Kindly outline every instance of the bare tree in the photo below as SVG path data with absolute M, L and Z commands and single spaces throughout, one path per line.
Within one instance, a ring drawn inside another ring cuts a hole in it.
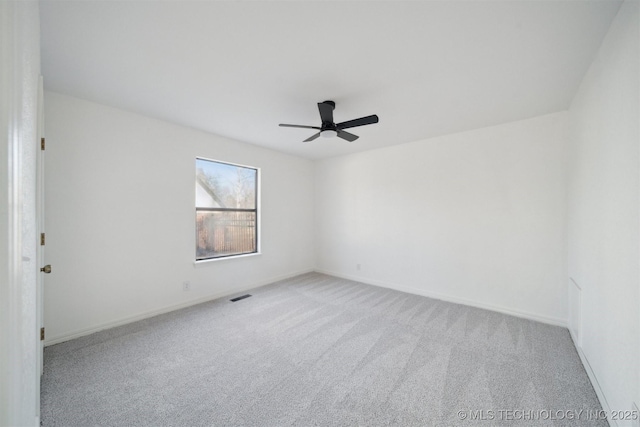
M 254 203 L 255 196 L 254 173 L 248 169 L 242 168 L 237 168 L 234 182 L 232 184 L 232 192 L 236 208 L 252 208 Z

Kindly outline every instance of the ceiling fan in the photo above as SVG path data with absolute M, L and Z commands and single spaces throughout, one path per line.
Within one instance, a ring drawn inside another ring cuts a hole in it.
M 281 124 L 278 126 L 285 127 L 317 129 L 319 132 L 303 141 L 308 142 L 314 140 L 320 136 L 327 137 L 332 137 L 337 136 L 348 141 L 354 141 L 360 137 L 343 130 L 350 128 L 377 123 L 379 120 L 377 115 L 372 115 L 339 123 L 334 123 L 333 116 L 333 111 L 335 108 L 335 102 L 331 101 L 325 101 L 317 104 L 322 122 L 321 127 L 313 126 L 286 124 Z

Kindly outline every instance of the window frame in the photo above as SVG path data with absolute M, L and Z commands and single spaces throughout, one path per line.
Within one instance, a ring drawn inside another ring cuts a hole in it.
M 195 258 L 194 265 L 217 261 L 233 259 L 253 256 L 261 254 L 261 240 L 260 236 L 261 226 L 261 169 L 258 167 L 203 157 L 196 155 L 196 165 L 198 160 L 216 163 L 253 170 L 255 171 L 255 192 L 254 209 L 238 208 L 200 208 L 196 205 L 197 201 L 197 196 L 194 191 L 194 199 L 195 214 L 194 231 L 195 241 L 193 246 L 195 250 Z M 197 218 L 198 212 L 255 212 L 255 251 L 242 253 L 203 258 L 198 258 L 197 254 L 198 236 L 198 231 Z M 194 182 L 197 182 L 197 166 L 194 171 Z

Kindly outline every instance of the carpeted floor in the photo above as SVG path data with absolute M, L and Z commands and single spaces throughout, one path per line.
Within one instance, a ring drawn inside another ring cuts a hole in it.
M 41 417 L 44 426 L 348 426 L 555 425 L 607 425 L 605 420 L 587 420 L 600 406 L 566 329 L 483 310 L 367 285 L 315 273 L 311 273 L 251 290 L 252 297 L 236 302 L 220 299 L 45 348 Z

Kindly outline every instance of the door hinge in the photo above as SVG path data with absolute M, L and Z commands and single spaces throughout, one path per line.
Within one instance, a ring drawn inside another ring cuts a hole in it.
M 45 245 L 45 233 L 41 233 L 40 236 L 40 245 L 43 246 Z
M 43 326 L 40 330 L 40 339 L 42 342 L 45 338 L 45 329 Z
M 41 138 L 41 150 L 43 150 L 44 152 L 45 148 L 45 138 Z

